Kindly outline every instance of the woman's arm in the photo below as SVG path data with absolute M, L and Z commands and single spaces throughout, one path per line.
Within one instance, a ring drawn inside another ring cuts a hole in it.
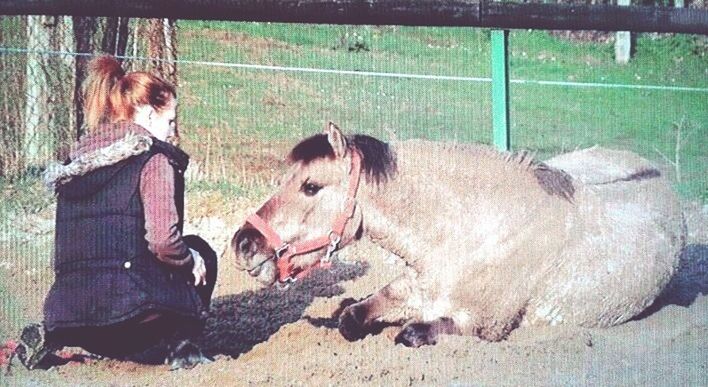
M 166 156 L 157 153 L 147 161 L 141 173 L 140 191 L 145 217 L 146 238 L 149 250 L 155 254 L 160 261 L 173 266 L 182 267 L 191 267 L 193 261 L 190 251 L 184 242 L 178 225 L 179 219 L 174 198 L 175 191 L 174 180 L 174 171 Z

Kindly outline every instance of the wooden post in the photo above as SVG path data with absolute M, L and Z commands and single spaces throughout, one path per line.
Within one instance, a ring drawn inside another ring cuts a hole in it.
M 627 31 L 619 31 L 616 33 L 615 50 L 615 60 L 617 63 L 624 64 L 628 63 L 631 55 L 631 32 Z M 626 6 L 630 5 L 631 0 L 617 0 L 617 4 L 622 6 Z
M 508 38 L 508 30 L 493 30 L 491 35 L 492 51 L 492 80 L 493 144 L 500 150 L 507 151 L 511 149 L 509 118 L 509 87 L 508 64 L 508 50 L 507 46 Z

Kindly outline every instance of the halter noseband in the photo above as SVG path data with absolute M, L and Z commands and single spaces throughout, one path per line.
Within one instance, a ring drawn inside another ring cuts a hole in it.
M 361 166 L 361 154 L 356 150 L 351 148 L 351 167 L 348 191 L 344 210 L 334 219 L 332 227 L 327 234 L 310 240 L 290 244 L 283 241 L 276 231 L 262 218 L 256 212 L 247 218 L 246 222 L 250 224 L 264 236 L 269 246 L 275 249 L 276 262 L 278 269 L 278 280 L 281 285 L 288 285 L 306 276 L 313 269 L 319 267 L 327 268 L 331 266 L 330 258 L 340 242 L 345 228 L 349 220 L 353 217 L 356 201 L 356 196 L 360 180 Z M 292 257 L 308 253 L 320 249 L 327 246 L 327 251 L 324 257 L 305 268 L 294 268 L 291 262 Z

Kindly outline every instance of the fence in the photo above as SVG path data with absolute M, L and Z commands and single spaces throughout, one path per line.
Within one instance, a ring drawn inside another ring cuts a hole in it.
M 0 142 L 0 176 L 16 177 L 28 168 L 44 164 L 49 160 L 63 159 L 67 156 L 70 143 L 80 135 L 83 119 L 80 97 L 80 86 L 84 77 L 85 64 L 96 51 L 125 55 L 127 49 L 131 50 L 132 55 L 149 55 L 158 61 L 125 62 L 128 69 L 155 68 L 170 77 L 170 72 L 162 70 L 163 63 L 160 59 L 174 59 L 174 55 L 153 48 L 164 46 L 153 39 L 136 38 L 155 28 L 148 22 L 125 18 L 79 18 L 52 16 L 29 16 L 25 17 L 0 17 L 0 107 L 2 111 Z M 173 28 L 168 25 L 167 33 L 174 33 Z
M 185 145 L 193 154 L 205 180 L 229 180 L 229 169 L 237 165 L 241 177 L 264 170 L 289 143 L 318 129 L 325 120 L 333 119 L 350 131 L 367 132 L 387 140 L 420 137 L 443 140 L 492 142 L 491 68 L 492 42 L 489 31 L 472 29 L 351 26 L 314 26 L 219 22 L 184 22 L 178 32 L 160 20 L 148 22 L 138 18 L 3 17 L 0 44 L 2 127 L 2 175 L 15 177 L 29 165 L 65 157 L 70 143 L 80 131 L 81 114 L 76 99 L 80 76 L 75 62 L 87 60 L 90 53 L 76 52 L 80 42 L 92 52 L 105 51 L 123 55 L 128 69 L 149 69 L 176 74 L 180 89 L 180 125 L 188 131 Z M 518 31 L 510 42 L 510 125 L 514 146 L 535 149 L 543 156 L 594 143 L 627 146 L 657 160 L 676 162 L 677 127 L 700 141 L 684 144 L 682 151 L 691 153 L 682 162 L 702 160 L 703 152 L 693 147 L 705 140 L 700 133 L 708 121 L 703 101 L 707 91 L 700 54 L 682 67 L 699 67 L 696 74 L 673 81 L 657 76 L 642 80 L 627 73 L 651 68 L 639 62 L 623 68 L 608 64 L 608 51 L 585 54 L 588 64 L 579 65 L 577 51 L 586 49 L 598 50 L 597 46 L 555 38 L 546 33 Z M 689 51 L 706 50 L 704 37 L 682 36 L 665 38 Z M 178 60 L 156 49 L 177 39 Z M 162 32 L 159 44 L 143 38 L 155 22 Z M 700 162 L 684 168 L 684 178 L 701 175 Z M 702 196 L 705 184 L 700 179 L 686 190 Z M 562 45 L 561 54 L 538 47 L 544 45 Z M 545 69 L 546 74 L 536 74 L 525 67 L 529 64 Z M 541 63 L 558 62 L 555 74 Z M 602 75 L 600 71 L 619 71 L 624 75 Z M 651 133 L 661 133 L 661 142 L 652 141 Z M 639 105 L 624 105 L 622 101 L 639 101 Z M 660 110 L 650 105 L 666 101 Z M 173 63 L 171 70 L 160 68 Z M 613 103 L 597 103 L 604 98 Z M 217 145 L 217 139 L 230 139 Z

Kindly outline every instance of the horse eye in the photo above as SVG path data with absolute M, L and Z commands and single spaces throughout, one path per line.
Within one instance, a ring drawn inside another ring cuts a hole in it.
M 301 189 L 303 193 L 307 196 L 314 196 L 323 187 L 312 183 L 304 183 Z

